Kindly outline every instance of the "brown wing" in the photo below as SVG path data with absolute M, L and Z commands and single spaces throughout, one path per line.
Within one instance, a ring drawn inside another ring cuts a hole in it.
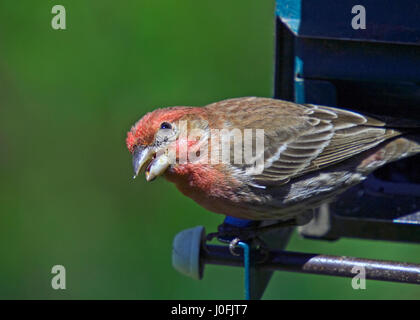
M 251 174 L 255 183 L 262 186 L 283 184 L 296 177 L 306 173 L 333 165 L 369 149 L 394 136 L 399 135 L 398 131 L 385 128 L 383 122 L 346 110 L 329 107 L 310 105 L 301 105 L 285 101 L 266 98 L 251 97 L 225 100 L 208 106 L 214 116 L 214 120 L 222 127 L 227 124 L 232 128 L 239 128 L 264 129 L 264 152 L 255 155 L 255 159 L 263 156 L 264 162 L 264 167 L 263 171 L 240 165 L 235 165 Z

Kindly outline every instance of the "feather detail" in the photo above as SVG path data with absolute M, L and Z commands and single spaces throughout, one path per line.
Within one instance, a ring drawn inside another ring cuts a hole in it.
M 390 138 L 400 135 L 398 131 L 386 128 L 384 122 L 347 110 L 310 104 L 302 105 L 280 100 L 264 98 L 247 97 L 227 100 L 212 104 L 206 107 L 214 117 L 212 122 L 223 127 L 228 123 L 230 127 L 239 128 L 264 129 L 266 147 L 264 153 L 256 156 L 264 157 L 265 164 L 263 172 L 254 175 L 252 180 L 259 185 L 280 185 L 304 174 L 336 164 L 371 148 Z M 223 124 L 217 119 L 223 119 Z

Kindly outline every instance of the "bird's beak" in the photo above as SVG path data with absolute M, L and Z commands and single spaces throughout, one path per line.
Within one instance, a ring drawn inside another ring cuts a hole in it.
M 142 169 L 145 165 L 147 163 L 152 159 L 154 155 L 154 152 L 150 147 L 138 146 L 134 149 L 132 161 L 134 172 L 134 177 L 132 178 L 136 178 Z
M 168 168 L 170 164 L 170 160 L 168 156 L 164 154 L 157 156 L 155 151 L 152 147 L 137 146 L 133 153 L 133 160 L 134 177 L 132 178 L 136 178 L 145 165 L 149 163 L 147 167 L 145 172 L 146 180 L 149 181 L 164 173 L 164 171 Z

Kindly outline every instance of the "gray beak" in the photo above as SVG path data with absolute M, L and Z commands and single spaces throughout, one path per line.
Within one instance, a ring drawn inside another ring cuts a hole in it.
M 154 155 L 154 152 L 150 147 L 138 146 L 134 149 L 132 161 L 134 172 L 134 177 L 132 178 L 136 178 L 139 173 L 145 165 L 147 163 L 152 159 Z

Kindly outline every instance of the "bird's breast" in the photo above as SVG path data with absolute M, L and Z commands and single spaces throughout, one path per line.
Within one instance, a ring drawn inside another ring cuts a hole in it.
M 173 182 L 181 193 L 190 198 L 206 209 L 213 212 L 233 216 L 240 216 L 243 212 L 246 204 L 244 201 L 243 184 L 227 173 L 223 169 L 216 166 L 197 164 L 186 164 L 184 165 L 179 165 L 170 169 L 165 173 L 165 177 L 168 181 Z

